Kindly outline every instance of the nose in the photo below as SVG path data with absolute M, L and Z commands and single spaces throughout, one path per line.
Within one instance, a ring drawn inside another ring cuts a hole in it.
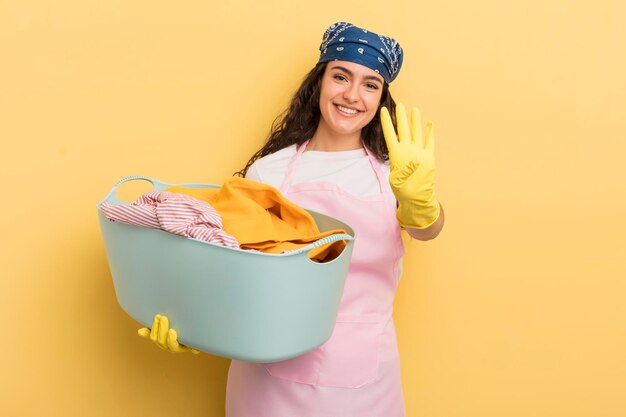
M 351 85 L 346 86 L 343 96 L 345 100 L 352 103 L 358 101 L 359 99 L 358 88 L 358 84 L 354 83 L 349 84 Z

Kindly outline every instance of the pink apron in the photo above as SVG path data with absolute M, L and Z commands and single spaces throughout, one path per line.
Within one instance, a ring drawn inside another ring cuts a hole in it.
M 336 388 L 336 390 L 354 389 L 379 384 L 382 389 L 396 392 L 377 392 L 376 396 L 402 402 L 396 335 L 392 317 L 393 303 L 399 277 L 400 260 L 404 252 L 399 225 L 395 216 L 396 200 L 380 167 L 382 163 L 365 147 L 366 152 L 377 177 L 381 192 L 372 196 L 355 196 L 344 191 L 333 183 L 291 183 L 300 158 L 306 147 L 308 142 L 301 145 L 289 164 L 280 190 L 284 196 L 302 207 L 335 217 L 351 226 L 355 232 L 355 246 L 334 331 L 330 339 L 315 350 L 285 361 L 257 365 L 264 367 L 271 379 L 282 381 L 283 392 L 309 386 L 308 390 L 302 388 L 297 392 L 285 392 L 281 395 L 267 387 L 257 387 L 257 391 L 262 392 L 268 404 L 271 391 L 273 405 L 256 403 L 256 415 L 281 416 L 289 413 L 281 403 L 302 404 L 299 416 L 322 415 L 310 412 L 316 409 L 317 394 Z M 234 412 L 235 406 L 229 407 L 229 402 L 243 401 L 251 400 L 253 388 L 238 393 L 234 379 L 237 365 L 232 362 L 227 391 L 227 417 L 244 417 L 243 413 Z M 396 416 L 404 413 L 404 403 L 394 405 L 394 410 L 376 412 L 370 408 L 365 416 Z M 393 372 L 386 374 L 395 381 L 377 381 L 382 363 L 393 364 Z M 338 405 L 344 415 L 352 415 L 344 405 Z M 325 404 L 326 410 L 334 405 Z

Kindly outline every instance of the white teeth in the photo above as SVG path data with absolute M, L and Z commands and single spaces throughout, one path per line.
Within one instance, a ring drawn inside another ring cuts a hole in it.
M 337 105 L 339 106 L 337 106 L 339 110 L 345 113 L 351 114 L 355 114 L 359 112 L 358 111 L 353 109 L 351 109 L 341 106 Z

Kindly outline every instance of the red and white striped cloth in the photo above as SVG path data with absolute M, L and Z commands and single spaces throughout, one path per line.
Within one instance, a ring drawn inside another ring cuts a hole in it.
M 106 202 L 101 204 L 102 211 L 109 220 L 118 221 L 129 224 L 159 229 L 172 233 L 213 243 L 232 248 L 239 248 L 239 244 L 236 238 L 223 231 L 221 215 L 208 203 L 183 194 L 153 191 L 142 194 L 134 203 L 114 206 Z

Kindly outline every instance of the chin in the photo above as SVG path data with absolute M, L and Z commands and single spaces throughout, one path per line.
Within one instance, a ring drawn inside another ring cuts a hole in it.
M 332 122 L 330 125 L 331 129 L 335 132 L 344 135 L 353 134 L 362 130 L 367 124 L 360 121 L 353 121 L 350 123 L 346 123 L 343 121 L 332 120 Z
M 362 129 L 361 127 L 357 128 L 342 128 L 336 127 L 331 130 L 337 134 L 345 136 L 352 135 L 360 132 Z

